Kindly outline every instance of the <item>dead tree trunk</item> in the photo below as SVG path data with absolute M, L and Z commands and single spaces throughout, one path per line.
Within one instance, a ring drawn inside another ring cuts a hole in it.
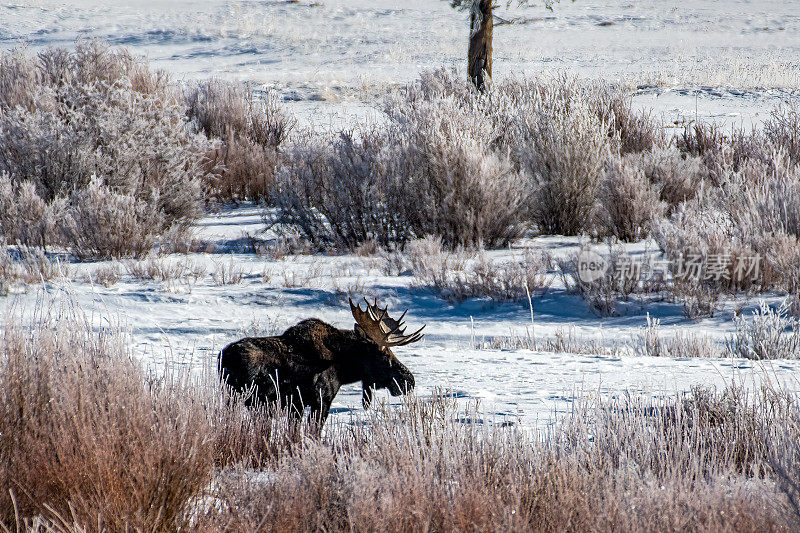
M 484 91 L 486 78 L 492 79 L 492 59 L 493 9 L 492 0 L 474 0 L 470 14 L 470 35 L 468 55 L 468 76 L 478 90 Z

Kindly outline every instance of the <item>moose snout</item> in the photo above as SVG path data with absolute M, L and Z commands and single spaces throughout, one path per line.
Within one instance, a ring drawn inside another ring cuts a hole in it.
M 415 381 L 413 376 L 410 371 L 404 367 L 396 370 L 392 379 L 388 387 L 389 391 L 392 396 L 397 396 L 411 392 L 415 386 Z

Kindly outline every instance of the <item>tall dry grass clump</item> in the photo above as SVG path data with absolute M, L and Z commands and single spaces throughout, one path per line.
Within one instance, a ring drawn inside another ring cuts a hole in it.
M 536 435 L 514 426 L 484 419 L 474 408 L 460 409 L 453 398 L 442 394 L 429 400 L 414 399 L 399 409 L 382 408 L 368 413 L 366 423 L 332 428 L 323 441 L 309 441 L 297 455 L 281 459 L 264 473 L 228 472 L 217 477 L 219 502 L 198 515 L 199 530 L 233 529 L 243 531 L 363 530 L 444 531 L 788 531 L 798 523 L 788 488 L 798 473 L 791 469 L 783 482 L 776 458 L 793 467 L 781 446 L 797 436 L 798 407 L 789 398 L 770 391 L 753 395 L 733 387 L 721 393 L 697 388 L 692 394 L 662 403 L 634 396 L 610 401 L 579 402 L 572 416 L 552 432 Z
M 33 246 L 67 246 L 79 257 L 114 257 L 140 254 L 150 249 L 161 234 L 180 229 L 199 215 L 203 199 L 202 185 L 207 173 L 203 168 L 203 156 L 208 150 L 206 138 L 189 132 L 181 105 L 161 72 L 151 71 L 145 62 L 94 41 L 78 41 L 75 50 L 49 49 L 34 57 L 21 48 L 0 55 L 0 206 L 0 232 L 7 241 Z
M 262 200 L 271 200 L 275 192 L 275 173 L 280 157 L 279 149 L 285 142 L 295 123 L 280 107 L 272 94 L 255 94 L 248 85 L 230 83 L 219 80 L 211 80 L 199 84 L 186 91 L 187 115 L 199 131 L 218 142 L 208 154 L 209 166 L 215 170 L 215 174 L 209 185 L 211 195 L 221 201 Z
M 728 353 L 734 357 L 759 360 L 774 359 L 793 359 L 800 358 L 800 320 L 791 315 L 791 302 L 787 300 L 777 308 L 773 309 L 762 301 L 749 318 L 740 315 L 733 318 L 736 330 L 733 336 L 729 339 L 727 347 Z
M 694 389 L 690 394 L 656 400 L 629 394 L 610 400 L 577 397 L 574 412 L 544 433 L 526 429 L 507 419 L 492 420 L 474 406 L 465 406 L 448 393 L 409 399 L 401 407 L 379 406 L 350 423 L 332 420 L 321 437 L 310 438 L 280 415 L 248 411 L 239 399 L 224 393 L 218 384 L 181 376 L 148 374 L 128 355 L 120 338 L 92 332 L 84 322 L 69 317 L 41 318 L 29 329 L 12 322 L 5 328 L 0 350 L 0 522 L 11 528 L 61 527 L 65 530 L 235 531 L 382 530 L 601 531 L 791 531 L 800 524 L 797 442 L 800 438 L 800 414 L 795 397 L 771 388 L 751 392 L 733 386 L 721 391 Z
M 85 528 L 167 530 L 185 524 L 184 505 L 209 483 L 213 462 L 214 438 L 204 406 L 187 400 L 188 385 L 150 379 L 117 338 L 89 332 L 74 319 L 52 321 L 42 318 L 31 330 L 14 323 L 6 326 L 0 346 L 0 520 L 10 527 L 18 520 L 24 523 L 39 515 L 49 520 L 74 519 Z
M 123 336 L 105 331 L 93 332 L 83 316 L 70 307 L 38 315 L 35 322 L 29 324 L 9 316 L 0 339 L 0 524 L 10 528 L 63 527 L 70 531 L 171 531 L 187 529 L 192 519 L 191 505 L 204 495 L 216 467 L 260 467 L 291 451 L 300 435 L 283 412 L 252 411 L 220 385 L 215 373 L 190 376 L 183 371 L 147 372 L 129 352 Z

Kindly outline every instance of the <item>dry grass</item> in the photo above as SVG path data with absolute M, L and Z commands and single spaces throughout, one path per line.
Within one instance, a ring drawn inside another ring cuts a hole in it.
M 212 278 L 215 283 L 220 286 L 231 285 L 239 285 L 245 278 L 248 275 L 243 268 L 236 264 L 233 258 L 230 258 L 228 262 L 222 261 L 215 264 L 215 269 L 212 273 Z
M 417 286 L 433 290 L 450 302 L 462 302 L 467 299 L 476 298 L 487 299 L 495 303 L 516 302 L 526 302 L 531 298 L 538 296 L 549 287 L 548 269 L 552 263 L 549 256 L 542 252 L 527 250 L 510 260 L 501 261 L 491 260 L 481 251 L 469 251 L 462 249 L 451 252 L 446 250 L 438 238 L 430 237 L 413 241 L 406 246 L 406 256 Z
M 82 319 L 41 317 L 31 330 L 9 323 L 0 345 L 0 520 L 11 529 L 78 531 L 121 530 L 275 531 L 342 530 L 641 531 L 788 531 L 798 527 L 796 442 L 800 439 L 800 411 L 794 397 L 769 388 L 751 393 L 734 386 L 720 392 L 702 389 L 661 401 L 630 395 L 611 400 L 579 398 L 572 414 L 546 433 L 535 433 L 512 424 L 493 423 L 474 407 L 465 407 L 449 394 L 410 399 L 397 409 L 384 405 L 364 413 L 362 423 L 348 424 L 333 420 L 321 438 L 306 438 L 277 415 L 247 410 L 238 399 L 222 392 L 214 379 L 169 374 L 159 380 L 144 372 L 125 350 L 122 338 L 89 332 Z
M 740 315 L 733 318 L 737 330 L 728 343 L 728 351 L 731 356 L 757 360 L 772 359 L 787 359 L 800 358 L 800 320 L 791 315 L 791 303 L 787 300 L 778 308 L 772 308 L 762 301 L 760 305 L 752 314 L 750 318 Z
M 733 387 L 722 393 L 698 389 L 689 396 L 675 398 L 664 404 L 637 397 L 578 405 L 574 415 L 553 433 L 537 436 L 508 425 L 464 423 L 481 417 L 472 407 L 463 412 L 453 398 L 442 394 L 429 401 L 413 400 L 400 409 L 381 408 L 366 414 L 367 424 L 331 428 L 324 440 L 308 442 L 296 456 L 285 456 L 264 472 L 231 471 L 218 476 L 217 504 L 200 513 L 197 524 L 201 530 L 284 531 L 331 530 L 480 531 L 778 531 L 790 529 L 797 521 L 787 498 L 773 478 L 773 453 L 793 431 L 798 409 L 788 398 L 766 392 L 757 398 Z
M 184 523 L 183 508 L 188 500 L 208 483 L 213 462 L 210 424 L 202 406 L 183 402 L 190 384 L 152 381 L 131 358 L 119 340 L 89 334 L 76 323 L 55 323 L 44 319 L 30 334 L 14 324 L 7 325 L 0 346 L 0 427 L 1 451 L 0 484 L 4 488 L 0 501 L 0 520 L 9 525 L 15 522 L 17 513 L 26 520 L 40 515 L 49 520 L 75 516 L 85 529 L 94 530 L 99 526 L 119 531 L 126 526 L 136 529 L 164 530 Z
M 717 358 L 727 355 L 723 347 L 714 342 L 708 335 L 694 333 L 685 329 L 678 330 L 671 336 L 663 335 L 660 330 L 660 321 L 656 318 L 652 318 L 647 314 L 647 325 L 638 338 L 637 353 L 651 357 L 698 358 Z
M 86 278 L 85 279 L 91 283 L 97 283 L 107 288 L 116 285 L 120 280 L 122 276 L 122 269 L 121 264 L 114 262 L 101 266 L 86 274 Z
M 148 280 L 167 283 L 177 281 L 182 281 L 188 285 L 192 285 L 206 276 L 207 272 L 205 266 L 188 258 L 173 258 L 161 257 L 151 254 L 145 259 L 137 261 L 129 261 L 125 263 L 128 274 L 135 279 L 142 280 Z
M 28 530 L 99 531 L 113 530 L 160 531 L 184 530 L 190 526 L 189 504 L 208 487 L 216 467 L 259 467 L 290 451 L 297 439 L 297 429 L 290 426 L 284 412 L 248 411 L 237 397 L 222 389 L 214 373 L 191 376 L 169 370 L 159 377 L 145 371 L 126 349 L 124 336 L 91 332 L 85 317 L 70 308 L 37 313 L 37 322 L 28 327 L 9 315 L 0 344 L 0 509 L 0 525 Z
M 473 338 L 472 346 L 476 349 L 496 350 L 501 349 L 523 349 L 537 352 L 616 356 L 623 353 L 625 346 L 619 343 L 615 344 L 607 344 L 594 339 L 585 339 L 577 336 L 574 327 L 565 329 L 561 328 L 551 335 L 535 335 L 535 325 L 526 329 L 526 334 L 512 334 L 479 339 Z
M 70 277 L 72 273 L 67 265 L 57 259 L 52 259 L 40 248 L 18 246 L 13 250 L 6 246 L 0 246 L 0 296 L 5 295 L 13 288 L 24 287 L 31 284 L 46 283 L 52 280 L 65 277 Z

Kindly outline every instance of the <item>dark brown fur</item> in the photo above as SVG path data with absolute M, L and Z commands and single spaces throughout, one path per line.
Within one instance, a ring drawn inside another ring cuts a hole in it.
M 281 336 L 242 339 L 227 346 L 220 354 L 219 368 L 222 378 L 236 391 L 242 392 L 254 387 L 254 392 L 248 399 L 249 404 L 272 405 L 279 401 L 281 406 L 287 406 L 294 417 L 301 417 L 305 406 L 310 407 L 312 416 L 323 425 L 328 415 L 331 403 L 342 385 L 361 381 L 364 407 L 368 406 L 374 389 L 387 388 L 395 396 L 414 389 L 414 378 L 410 371 L 394 357 L 390 349 L 381 347 L 357 330 L 341 330 L 317 319 L 307 319 L 288 329 Z

